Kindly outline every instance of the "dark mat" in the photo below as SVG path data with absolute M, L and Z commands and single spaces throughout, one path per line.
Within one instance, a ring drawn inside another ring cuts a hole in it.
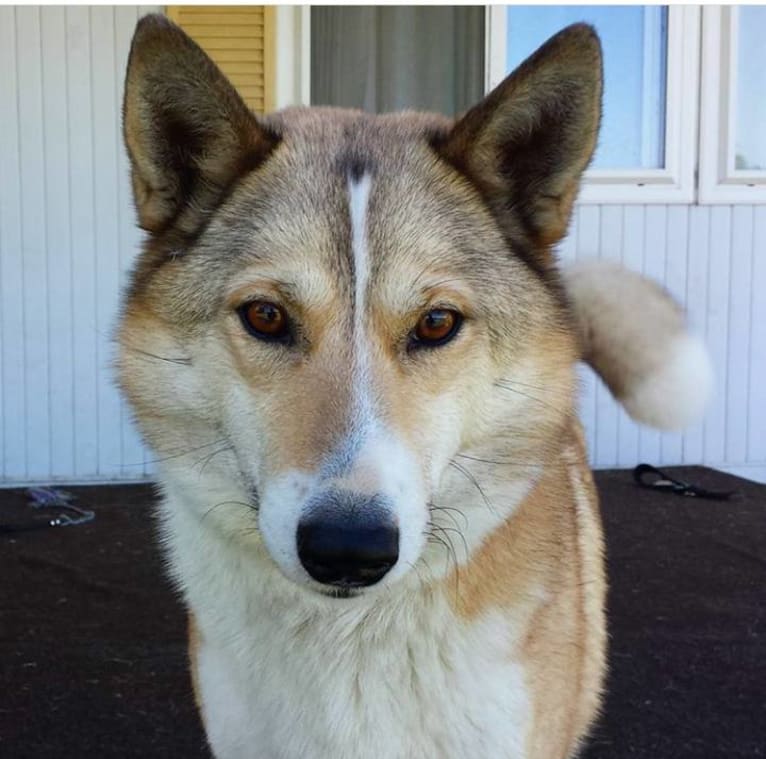
M 209 756 L 194 707 L 186 665 L 184 615 L 165 578 L 154 536 L 151 512 L 152 490 L 146 486 L 67 488 L 98 513 L 94 522 L 83 526 L 0 535 L 0 756 L 4 759 L 70 759 L 128 757 L 147 759 L 195 759 Z M 734 759 L 766 756 L 766 487 L 701 468 L 675 468 L 671 473 L 711 489 L 738 489 L 741 497 L 727 502 L 696 500 L 636 488 L 627 470 L 597 473 L 607 538 L 610 584 L 609 609 L 611 644 L 609 689 L 602 718 L 584 755 L 588 759 Z M 27 521 L 31 512 L 21 491 L 0 489 L 0 523 Z

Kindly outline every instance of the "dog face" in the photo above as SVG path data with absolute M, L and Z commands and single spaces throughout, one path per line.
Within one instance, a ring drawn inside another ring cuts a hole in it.
M 564 234 L 581 172 L 591 156 L 599 119 L 600 58 L 597 40 L 587 27 L 574 27 L 557 36 L 457 124 L 437 116 L 410 114 L 380 116 L 330 109 L 293 109 L 257 121 L 200 49 L 161 16 L 140 21 L 133 44 L 126 83 L 125 130 L 139 219 L 150 235 L 135 271 L 120 328 L 119 375 L 145 436 L 161 457 L 162 479 L 198 517 L 247 551 L 259 552 L 296 583 L 335 596 L 393 583 L 421 564 L 439 572 L 437 529 L 449 529 L 452 509 L 463 513 L 467 552 L 512 508 L 514 488 L 531 482 L 571 411 L 576 347 L 550 258 L 550 246 Z M 471 471 L 469 463 L 494 462 L 497 493 L 486 493 Z

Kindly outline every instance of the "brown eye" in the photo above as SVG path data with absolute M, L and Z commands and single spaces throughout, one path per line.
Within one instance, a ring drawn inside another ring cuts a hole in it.
M 459 312 L 448 309 L 432 309 L 421 317 L 417 324 L 413 334 L 414 347 L 436 347 L 444 344 L 453 338 L 457 333 L 462 323 L 462 316 Z
M 239 314 L 245 328 L 254 336 L 267 341 L 286 341 L 290 335 L 290 327 L 288 318 L 283 309 L 272 303 L 265 301 L 252 301 L 240 307 Z

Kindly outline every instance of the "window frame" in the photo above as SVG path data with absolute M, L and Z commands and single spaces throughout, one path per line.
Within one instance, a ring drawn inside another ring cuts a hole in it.
M 692 203 L 695 199 L 695 156 L 697 123 L 697 100 L 699 89 L 699 51 L 700 7 L 670 5 L 668 9 L 668 25 L 665 143 L 665 167 L 656 169 L 591 169 L 586 171 L 577 202 L 581 204 L 609 204 Z M 486 87 L 488 92 L 506 76 L 506 6 L 487 6 L 485 39 L 487 68 Z
M 310 5 L 278 5 L 274 8 L 276 13 L 274 94 L 273 99 L 275 110 L 297 105 L 310 106 L 310 90 L 311 26 Z
M 668 6 L 668 30 L 665 143 L 665 168 L 642 170 L 590 170 L 586 172 L 578 200 L 578 204 L 691 204 L 766 203 L 766 171 L 721 173 L 722 157 L 728 149 L 729 111 L 722 122 L 721 105 L 726 93 L 722 89 L 736 70 L 736 38 L 732 39 L 730 20 L 732 13 L 731 7 Z M 291 105 L 310 105 L 310 5 L 276 6 L 274 107 L 278 109 Z M 488 92 L 504 78 L 506 54 L 506 6 L 485 6 L 485 88 Z
M 703 9 L 701 50 L 702 54 L 701 76 L 706 85 L 700 94 L 699 204 L 766 204 L 766 170 L 738 170 L 734 168 L 735 148 L 734 144 L 737 90 L 736 83 L 738 52 L 738 6 L 708 6 Z

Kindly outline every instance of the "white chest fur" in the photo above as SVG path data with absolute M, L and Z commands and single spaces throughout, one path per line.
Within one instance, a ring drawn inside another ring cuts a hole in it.
M 197 676 L 206 729 L 217 759 L 465 759 L 483 756 L 522 759 L 530 709 L 521 666 L 512 659 L 515 638 L 512 620 L 500 613 L 469 623 L 456 616 L 444 592 L 411 590 L 370 599 L 315 599 L 295 587 L 255 555 L 248 557 L 217 540 L 185 544 L 181 526 L 173 519 L 172 557 L 200 630 L 202 642 L 197 654 Z

